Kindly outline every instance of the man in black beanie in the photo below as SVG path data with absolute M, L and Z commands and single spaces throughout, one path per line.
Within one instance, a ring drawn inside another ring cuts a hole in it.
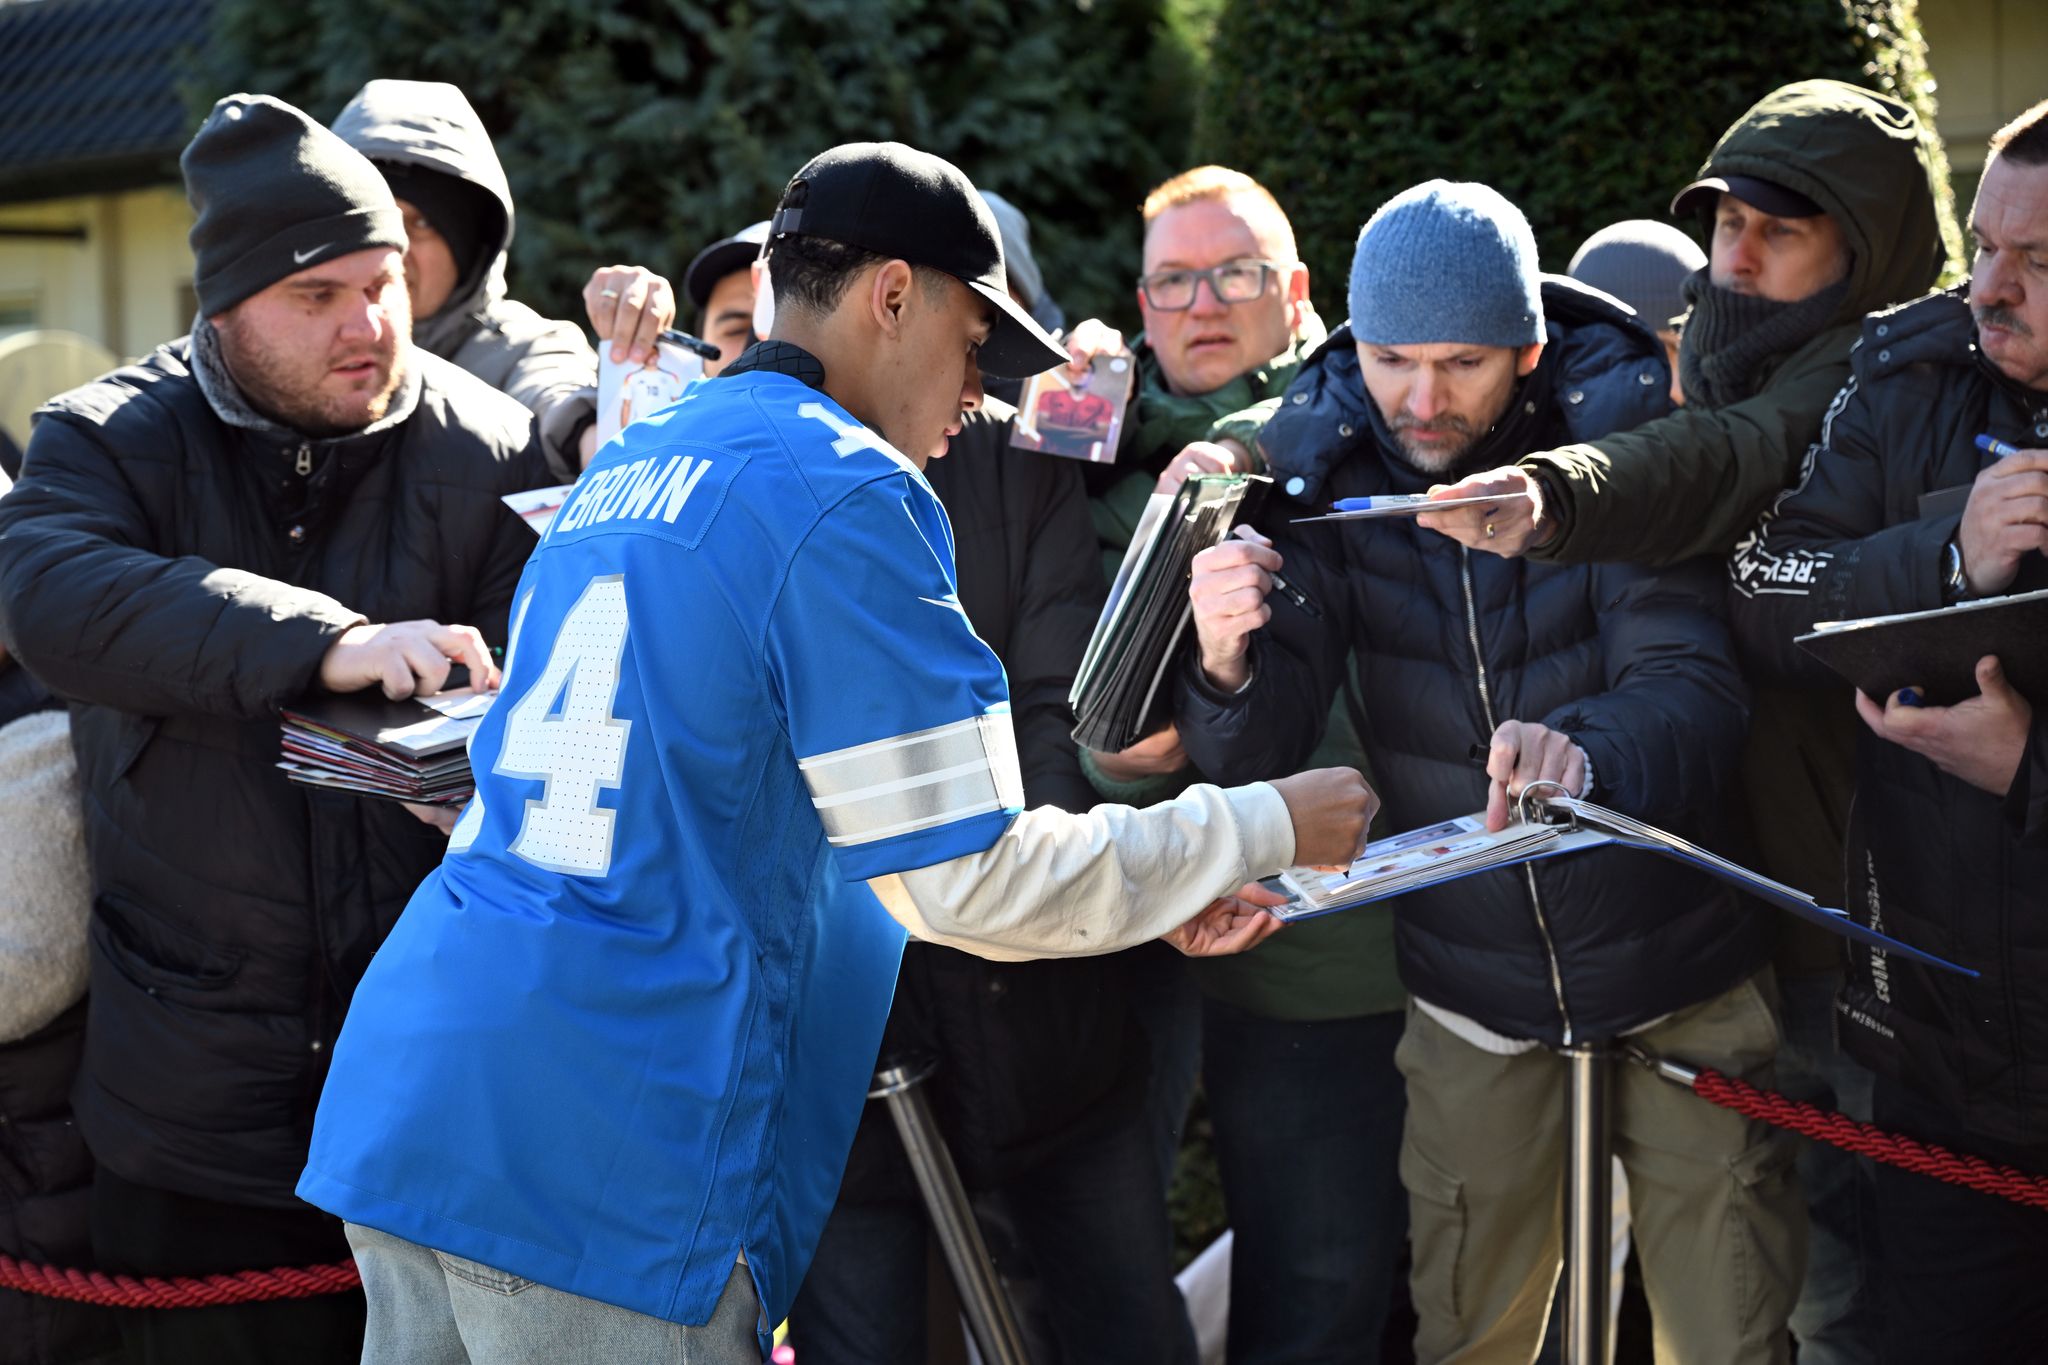
M 487 684 L 532 534 L 498 499 L 548 480 L 527 409 L 411 343 L 400 210 L 368 161 L 298 110 L 263 95 L 222 99 L 183 155 L 200 312 L 190 336 L 49 403 L 37 417 L 22 478 L 0 504 L 0 641 L 71 708 L 93 882 L 88 1040 L 74 1097 L 77 1121 L 96 1162 L 90 1232 L 100 1270 L 180 1276 L 345 1260 L 341 1225 L 293 1196 L 329 1054 L 356 981 L 417 883 L 441 858 L 446 839 L 400 805 L 290 785 L 276 769 L 279 708 L 307 691 L 434 692 L 458 661 Z M 126 1358 L 140 1362 L 354 1362 L 361 1352 L 362 1298 L 353 1293 L 237 1306 L 123 1314 Z
M 506 295 L 505 262 L 516 222 L 509 184 L 484 125 L 460 89 L 448 83 L 381 79 L 366 83 L 334 121 L 335 134 L 369 158 L 386 179 L 400 207 L 410 245 L 404 258 L 418 344 L 516 398 L 535 413 L 542 447 L 559 480 L 578 475 L 595 448 L 596 355 L 575 322 L 550 319 Z M 676 314 L 674 290 L 666 280 L 639 266 L 609 266 L 596 271 L 584 292 L 592 329 L 613 344 L 613 360 L 646 360 Z

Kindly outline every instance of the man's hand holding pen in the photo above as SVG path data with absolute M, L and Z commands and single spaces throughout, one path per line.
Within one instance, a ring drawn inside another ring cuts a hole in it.
M 1204 672 L 1213 686 L 1233 691 L 1243 687 L 1249 679 L 1249 636 L 1272 618 L 1266 596 L 1275 590 L 1310 617 L 1320 619 L 1322 612 L 1311 598 L 1280 574 L 1283 560 L 1268 538 L 1242 523 L 1233 530 L 1233 538 L 1197 554 L 1192 561 L 1190 592 Z
M 1191 563 L 1190 595 L 1204 674 L 1212 685 L 1229 692 L 1239 690 L 1249 681 L 1249 637 L 1271 619 L 1272 610 L 1267 601 L 1283 561 L 1268 539 L 1246 526 L 1238 526 L 1234 537 L 1197 554 Z

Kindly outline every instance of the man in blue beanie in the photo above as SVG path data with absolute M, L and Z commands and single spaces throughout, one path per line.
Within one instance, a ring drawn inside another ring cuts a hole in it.
M 1285 394 L 1244 419 L 1286 500 L 1263 514 L 1275 542 L 1229 542 L 1196 558 L 1191 589 L 1199 645 L 1178 690 L 1181 741 L 1200 770 L 1231 782 L 1283 771 L 1314 747 L 1351 657 L 1354 714 L 1393 829 L 1409 831 L 1482 811 L 1489 828 L 1507 824 L 1511 799 L 1538 780 L 1713 843 L 1712 817 L 1738 756 L 1747 707 L 1711 568 L 1563 567 L 1479 554 L 1404 520 L 1293 525 L 1341 498 L 1419 492 L 1529 450 L 1631 426 L 1667 411 L 1668 372 L 1658 340 L 1607 296 L 1538 271 L 1534 236 L 1517 208 L 1486 186 L 1432 181 L 1389 200 L 1361 231 L 1349 284 L 1350 321 L 1309 358 Z M 1564 1045 L 1627 1037 L 1663 1053 L 1768 1083 L 1778 1039 L 1767 923 L 1700 875 L 1631 851 L 1595 851 L 1466 878 L 1394 902 L 1396 961 L 1412 1002 L 1395 1056 L 1408 1090 L 1398 1169 L 1409 1196 L 1419 1362 L 1528 1361 L 1539 1348 L 1560 1263 Z M 1613 1075 L 1617 1132 L 1660 1353 L 1674 1359 L 1780 1363 L 1804 1257 L 1805 1221 L 1784 1138 L 1633 1068 Z M 1281 567 L 1321 614 L 1267 597 Z

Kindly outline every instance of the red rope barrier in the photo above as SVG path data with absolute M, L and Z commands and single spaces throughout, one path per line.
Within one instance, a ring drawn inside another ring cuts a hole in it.
M 1808 1103 L 1795 1101 L 1709 1069 L 1701 1069 L 1693 1083 L 1695 1093 L 1715 1104 L 1884 1163 L 2035 1208 L 2048 1210 L 2048 1179 L 1892 1133 Z
M 202 1307 L 317 1296 L 353 1290 L 361 1284 L 354 1260 L 327 1265 L 242 1271 L 198 1277 L 134 1277 L 39 1265 L 0 1254 L 0 1288 L 110 1307 L 164 1309 Z

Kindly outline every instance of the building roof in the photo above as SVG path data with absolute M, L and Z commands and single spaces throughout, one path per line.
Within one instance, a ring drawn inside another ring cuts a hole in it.
M 0 0 L 0 203 L 119 190 L 179 181 L 177 155 L 197 127 L 178 90 L 186 57 L 205 44 L 212 0 Z

